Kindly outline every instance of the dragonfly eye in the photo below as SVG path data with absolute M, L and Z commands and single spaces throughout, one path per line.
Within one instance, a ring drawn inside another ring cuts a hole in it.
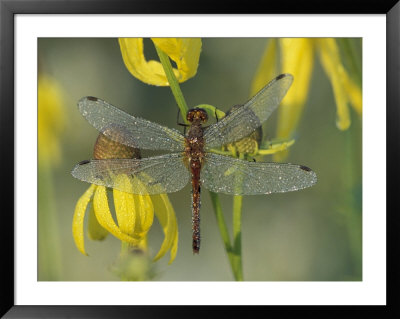
M 190 109 L 187 114 L 187 119 L 190 123 L 194 122 L 199 121 L 203 123 L 206 123 L 208 119 L 208 116 L 205 110 L 198 108 L 194 108 L 196 109 Z

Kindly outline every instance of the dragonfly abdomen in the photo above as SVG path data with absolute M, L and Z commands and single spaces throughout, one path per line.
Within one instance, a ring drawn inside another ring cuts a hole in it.
M 191 171 L 192 179 L 192 241 L 192 245 L 193 253 L 199 253 L 200 247 L 200 204 L 201 206 L 200 196 L 201 184 L 200 179 L 201 161 L 197 159 L 189 161 Z

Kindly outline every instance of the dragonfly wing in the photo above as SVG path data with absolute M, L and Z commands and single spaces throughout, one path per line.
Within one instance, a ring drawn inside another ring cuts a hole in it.
M 263 88 L 243 106 L 236 109 L 217 123 L 206 128 L 204 134 L 205 144 L 208 149 L 219 147 L 226 144 L 234 142 L 242 138 L 247 136 L 260 126 L 263 122 L 267 120 L 271 114 L 278 106 L 281 101 L 286 94 L 293 80 L 293 76 L 289 74 L 282 74 L 269 83 Z
M 84 97 L 78 103 L 78 108 L 81 113 L 91 125 L 108 137 L 115 140 L 115 129 L 118 129 L 118 138 L 117 142 L 121 143 L 121 138 L 124 144 L 136 148 L 144 149 L 159 150 L 182 151 L 184 147 L 184 137 L 180 132 L 143 119 L 134 117 L 124 112 L 104 101 L 95 97 Z
M 204 187 L 211 191 L 234 195 L 250 195 L 276 193 L 294 191 L 312 186 L 317 182 L 317 176 L 312 170 L 305 166 L 292 164 L 280 163 L 251 162 L 211 153 L 207 153 L 204 166 L 201 171 L 201 181 Z
M 164 155 L 140 159 L 109 159 L 84 161 L 76 165 L 72 171 L 74 177 L 83 181 L 116 189 L 129 193 L 140 194 L 156 194 L 176 192 L 183 188 L 187 183 L 189 179 L 189 173 L 183 161 L 183 154 L 178 153 Z

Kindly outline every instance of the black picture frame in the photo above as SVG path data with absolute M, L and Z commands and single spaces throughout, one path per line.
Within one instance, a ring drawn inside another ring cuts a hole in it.
M 244 316 L 252 312 L 262 312 L 274 319 L 291 315 L 298 317 L 310 317 L 323 315 L 325 317 L 346 317 L 367 314 L 376 318 L 389 318 L 400 317 L 398 302 L 399 268 L 398 256 L 399 231 L 398 204 L 395 198 L 397 190 L 394 186 L 399 174 L 396 168 L 400 159 L 398 146 L 400 109 L 400 19 L 400 4 L 399 0 L 381 1 L 363 0 L 351 1 L 297 1 L 287 0 L 283 2 L 265 3 L 264 8 L 258 3 L 247 0 L 245 4 L 228 2 L 205 1 L 199 2 L 182 1 L 142 0 L 127 1 L 121 0 L 85 0 L 81 1 L 67 0 L 39 1 L 15 0 L 0 0 L 0 68 L 0 94 L 1 166 L 0 174 L 3 187 L 1 194 L 2 202 L 1 220 L 3 228 L 0 232 L 2 246 L 1 253 L 1 303 L 0 314 L 6 318 L 117 318 L 134 317 L 138 318 L 167 317 L 204 317 L 212 312 L 217 316 L 227 316 L 231 313 L 236 316 Z M 243 306 L 239 307 L 201 306 L 27 306 L 15 305 L 14 298 L 15 291 L 14 284 L 14 190 L 15 164 L 14 147 L 15 143 L 14 128 L 14 21 L 16 14 L 114 14 L 129 13 L 142 14 L 151 13 L 155 14 L 182 13 L 190 14 L 219 13 L 276 13 L 292 14 L 296 13 L 333 14 L 386 14 L 387 29 L 387 107 L 387 155 L 387 306 L 293 306 L 289 307 L 279 306 Z

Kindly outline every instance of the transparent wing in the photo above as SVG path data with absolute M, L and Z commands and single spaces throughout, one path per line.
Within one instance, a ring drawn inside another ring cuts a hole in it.
M 120 127 L 119 131 L 123 136 L 119 134 L 117 142 L 136 148 L 156 150 L 182 151 L 184 148 L 184 137 L 179 131 L 168 128 L 146 120 L 134 117 L 124 112 L 104 101 L 95 97 L 84 97 L 78 103 L 78 107 L 81 113 L 91 125 L 108 137 L 115 140 L 115 134 L 112 134 L 113 130 L 109 130 L 111 126 L 115 131 L 115 126 Z
M 217 123 L 206 128 L 204 132 L 205 145 L 207 149 L 218 147 L 222 145 L 234 142 L 250 134 L 264 122 L 278 106 L 288 90 L 293 80 L 293 76 L 289 74 L 281 74 L 263 88 L 243 106 L 236 109 Z
M 292 164 L 278 163 L 250 162 L 212 153 L 207 153 L 204 166 L 201 171 L 201 181 L 204 187 L 211 191 L 234 195 L 250 195 L 276 193 L 294 191 L 312 186 L 317 182 L 317 176 L 312 170 L 305 166 Z
M 183 154 L 178 153 L 164 155 L 140 159 L 113 159 L 84 161 L 76 165 L 72 171 L 74 177 L 83 181 L 116 189 L 129 193 L 140 194 L 154 194 L 169 193 L 178 191 L 186 185 L 189 179 L 189 173 L 183 161 Z

